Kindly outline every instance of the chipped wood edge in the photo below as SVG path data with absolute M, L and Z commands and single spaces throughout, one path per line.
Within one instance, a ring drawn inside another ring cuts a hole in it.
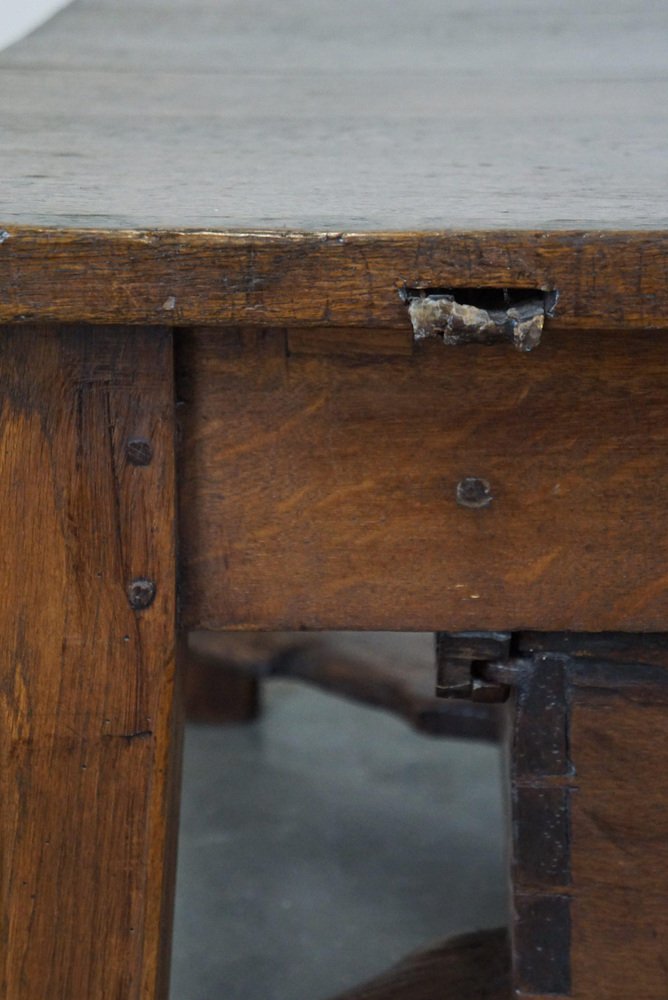
M 482 344 L 491 345 L 508 342 L 520 352 L 529 352 L 540 344 L 546 316 L 554 314 L 546 306 L 544 299 L 533 298 L 507 308 L 492 310 L 464 302 L 458 302 L 452 294 L 428 294 L 416 297 L 409 297 L 408 308 L 415 340 L 434 338 L 449 346 L 460 346 L 468 344 Z
M 359 233 L 235 232 L 35 228 L 0 223 L 0 322 L 36 320 L 183 325 L 268 325 L 409 328 L 410 324 L 400 293 L 401 289 L 457 286 L 526 287 L 559 292 L 559 317 L 549 321 L 550 328 L 611 329 L 668 329 L 668 288 L 664 275 L 668 246 L 668 232 L 570 232 L 516 231 Z

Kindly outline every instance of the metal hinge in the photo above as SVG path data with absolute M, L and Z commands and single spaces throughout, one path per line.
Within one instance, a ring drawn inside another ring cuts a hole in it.
M 515 686 L 532 663 L 530 658 L 513 655 L 513 634 L 509 632 L 468 632 L 456 633 L 438 632 L 436 636 L 437 677 L 436 694 L 441 697 L 464 699 L 485 703 L 504 702 L 509 696 L 511 687 Z

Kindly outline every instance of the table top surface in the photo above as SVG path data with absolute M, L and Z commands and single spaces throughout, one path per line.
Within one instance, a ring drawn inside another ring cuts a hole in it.
M 422 232 L 452 230 L 668 230 L 666 137 L 668 125 L 668 4 L 651 0 L 564 0 L 545 6 L 529 0 L 335 0 L 78 0 L 1 56 L 0 222 L 4 225 L 60 228 L 326 232 Z

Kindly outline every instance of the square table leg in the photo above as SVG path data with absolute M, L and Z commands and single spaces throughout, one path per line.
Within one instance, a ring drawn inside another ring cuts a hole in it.
M 668 993 L 668 651 L 668 636 L 519 634 L 515 643 L 524 650 L 515 665 L 516 683 L 510 740 L 513 834 L 513 965 L 514 995 L 525 1000 L 561 996 L 585 1000 L 664 1000 Z
M 0 993 L 5 1000 L 154 1000 L 167 994 L 180 751 L 175 669 L 174 395 L 171 333 L 162 329 L 23 325 L 3 328 L 0 343 L 0 382 L 3 390 L 0 417 L 0 801 L 0 883 L 2 922 Z

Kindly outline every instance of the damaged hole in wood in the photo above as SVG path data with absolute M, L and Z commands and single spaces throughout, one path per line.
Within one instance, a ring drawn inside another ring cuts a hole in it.
M 540 343 L 545 318 L 553 316 L 558 297 L 557 291 L 522 287 L 480 288 L 463 287 L 451 288 L 402 288 L 399 294 L 408 307 L 415 339 L 436 338 L 448 345 L 511 343 L 518 351 L 529 352 Z

